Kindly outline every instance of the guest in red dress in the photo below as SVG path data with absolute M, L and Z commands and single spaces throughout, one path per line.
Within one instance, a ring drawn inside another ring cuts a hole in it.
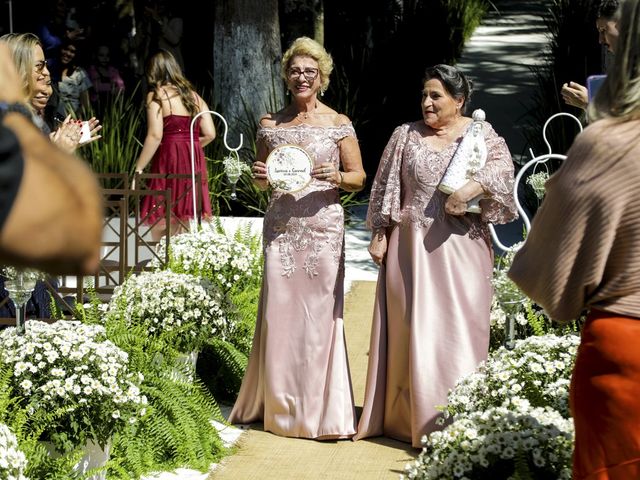
M 149 91 L 146 98 L 147 132 L 142 150 L 136 162 L 135 171 L 140 174 L 151 163 L 149 173 L 172 174 L 191 174 L 192 170 L 190 154 L 191 150 L 190 127 L 193 117 L 209 108 L 206 103 L 194 90 L 191 84 L 184 76 L 174 57 L 168 51 L 160 50 L 149 59 L 146 71 L 146 77 Z M 163 219 L 165 215 L 165 208 L 160 201 L 160 197 L 150 195 L 143 198 L 141 208 L 141 217 L 145 224 L 153 225 L 152 234 L 155 241 L 161 238 L 169 227 L 171 235 L 183 232 L 190 219 L 194 218 L 191 178 L 161 178 L 149 180 L 146 188 L 153 190 L 164 190 L 171 189 L 171 225 L 166 225 Z M 198 117 L 194 126 L 194 170 L 201 174 L 200 183 L 197 187 L 200 191 L 202 217 L 211 216 L 211 210 L 206 163 L 203 148 L 215 138 L 216 133 L 211 113 Z

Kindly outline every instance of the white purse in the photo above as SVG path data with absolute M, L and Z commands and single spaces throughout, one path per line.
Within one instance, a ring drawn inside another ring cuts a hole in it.
M 487 149 L 483 132 L 483 122 L 486 118 L 484 110 L 478 109 L 472 113 L 473 122 L 471 126 L 467 131 L 448 166 L 438 187 L 443 193 L 450 194 L 457 190 L 467 183 L 479 169 L 485 165 L 487 157 Z M 481 208 L 479 202 L 484 196 L 480 195 L 468 202 L 466 211 L 472 213 L 481 213 Z

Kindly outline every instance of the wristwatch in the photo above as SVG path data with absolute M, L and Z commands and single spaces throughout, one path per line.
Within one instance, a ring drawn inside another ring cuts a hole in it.
M 26 117 L 30 121 L 34 120 L 32 114 L 28 107 L 24 104 L 19 102 L 15 102 L 9 103 L 0 101 L 0 122 L 8 112 L 14 112 L 19 113 Z

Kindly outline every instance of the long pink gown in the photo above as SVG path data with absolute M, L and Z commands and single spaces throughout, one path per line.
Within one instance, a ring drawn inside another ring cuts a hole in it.
M 163 118 L 163 132 L 162 141 L 152 159 L 149 173 L 174 174 L 192 174 L 190 150 L 191 146 L 190 137 L 190 127 L 192 116 L 171 114 Z M 192 178 L 179 178 L 175 179 L 153 178 L 147 183 L 147 190 L 162 190 L 171 189 L 171 208 L 173 216 L 185 221 L 193 218 Z M 201 173 L 200 184 L 195 187 L 200 189 L 201 207 L 202 217 L 210 217 L 212 213 L 208 185 L 208 179 L 205 156 L 199 141 L 199 133 L 200 119 L 197 119 L 194 128 L 194 164 L 196 173 Z M 166 212 L 163 203 L 153 195 L 144 196 L 141 203 L 141 218 L 144 223 L 151 224 L 160 218 L 161 224 Z
M 262 290 L 251 355 L 238 397 L 230 416 L 229 422 L 244 424 L 263 421 L 265 430 L 284 436 L 323 439 L 350 438 L 355 432 L 355 414 L 343 325 L 344 239 L 344 217 L 337 188 L 328 182 L 314 179 L 304 190 L 289 195 L 274 191 L 264 219 L 263 242 L 265 260 Z M 259 128 L 257 140 L 265 142 L 269 151 L 281 144 L 296 144 L 306 149 L 317 164 L 331 161 L 337 169 L 340 161 L 338 143 L 342 138 L 356 135 L 351 124 L 337 127 L 322 127 L 304 124 L 291 127 Z
M 513 196 L 513 164 L 506 144 L 486 122 L 484 128 L 488 157 L 486 165 L 473 176 L 492 197 L 481 201 L 482 213 L 457 217 L 446 214 L 444 207 L 447 197 L 437 187 L 462 137 L 440 151 L 432 151 L 425 143 L 425 124 L 420 121 L 402 125 L 395 130 L 383 154 L 371 192 L 367 222 L 370 228 L 391 227 L 385 266 L 380 268 L 374 311 L 364 405 L 355 439 L 384 435 L 421 447 L 421 437 L 439 428 L 436 422 L 440 412 L 435 407 L 446 405 L 448 391 L 460 377 L 473 372 L 480 362 L 487 358 L 489 341 L 489 317 L 492 294 L 493 255 L 486 222 L 505 223 L 516 217 Z

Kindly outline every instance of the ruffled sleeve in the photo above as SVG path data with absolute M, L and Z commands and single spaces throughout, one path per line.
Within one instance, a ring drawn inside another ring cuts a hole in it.
M 409 124 L 405 124 L 395 129 L 383 153 L 371 190 L 367 218 L 367 226 L 372 229 L 388 227 L 400 221 L 401 201 L 401 169 L 404 150 L 407 140 L 409 128 Z
M 479 201 L 482 209 L 482 220 L 487 223 L 502 224 L 512 221 L 518 216 L 513 195 L 514 179 L 514 168 L 511 155 L 504 139 L 496 134 L 491 125 L 485 122 L 484 126 L 485 140 L 488 155 L 485 165 L 474 174 L 472 179 L 480 183 L 485 191 L 489 193 L 490 197 Z

